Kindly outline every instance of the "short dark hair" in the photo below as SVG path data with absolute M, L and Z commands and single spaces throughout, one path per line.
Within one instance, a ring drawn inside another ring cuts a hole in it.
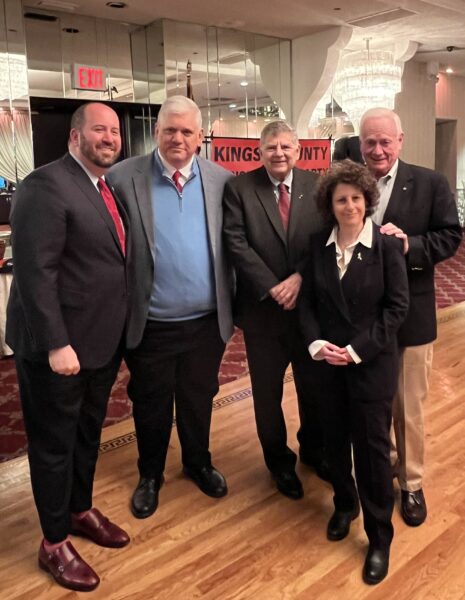
M 322 176 L 319 182 L 316 199 L 317 206 L 324 219 L 329 223 L 335 224 L 336 222 L 332 208 L 332 198 L 334 191 L 338 184 L 343 183 L 352 185 L 361 190 L 365 198 L 366 212 L 366 216 L 372 215 L 378 202 L 379 195 L 376 180 L 366 167 L 349 159 L 346 159 L 339 162 L 334 163 L 324 176 Z

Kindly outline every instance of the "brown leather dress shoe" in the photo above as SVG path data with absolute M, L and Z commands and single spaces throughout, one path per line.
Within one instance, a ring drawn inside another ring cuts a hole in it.
M 122 529 L 113 523 L 96 508 L 91 508 L 84 517 L 78 518 L 73 514 L 71 516 L 71 529 L 73 534 L 87 537 L 95 543 L 101 546 L 113 548 L 120 548 L 125 546 L 129 543 L 130 539 L 127 533 Z
M 422 489 L 421 489 L 414 492 L 412 492 L 401 490 L 401 514 L 406 524 L 410 526 L 419 526 L 425 521 L 427 514 L 427 507 Z
M 58 548 L 52 552 L 46 552 L 43 540 L 39 550 L 38 561 L 39 567 L 45 571 L 50 573 L 58 584 L 66 588 L 78 591 L 92 591 L 97 587 L 100 581 L 99 577 L 93 570 L 81 557 L 72 545 L 70 541 L 67 541 Z

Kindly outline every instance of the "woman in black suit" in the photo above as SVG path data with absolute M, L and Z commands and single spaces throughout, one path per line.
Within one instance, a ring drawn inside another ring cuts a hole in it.
M 408 287 L 405 260 L 403 253 L 403 236 L 383 236 L 370 218 L 378 198 L 376 182 L 364 166 L 345 160 L 336 164 L 321 180 L 317 197 L 318 207 L 329 224 L 328 228 L 311 237 L 311 259 L 304 274 L 299 308 L 302 327 L 311 357 L 319 362 L 319 394 L 334 493 L 335 510 L 328 524 L 327 537 L 331 540 L 340 540 L 348 535 L 351 521 L 359 515 L 359 498 L 362 506 L 365 530 L 369 540 L 369 548 L 363 571 L 364 582 L 372 584 L 380 582 L 387 574 L 393 529 L 391 521 L 394 502 L 392 475 L 389 456 L 390 443 L 391 405 L 396 386 L 398 370 L 396 332 L 406 315 L 408 307 Z M 357 488 L 351 473 L 352 468 L 351 445 L 353 450 Z

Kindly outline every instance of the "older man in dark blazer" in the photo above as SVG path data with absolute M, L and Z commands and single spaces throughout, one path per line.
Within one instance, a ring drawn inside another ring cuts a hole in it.
M 111 388 L 121 361 L 121 347 L 127 311 L 125 246 L 128 232 L 126 214 L 105 183 L 103 176 L 119 155 L 121 143 L 118 117 L 112 109 L 100 103 L 91 103 L 80 107 L 72 117 L 69 151 L 63 158 L 36 170 L 23 181 L 14 198 L 11 220 L 14 263 L 14 276 L 7 316 L 7 343 L 14 349 L 24 418 L 28 441 L 28 452 L 33 492 L 44 536 L 39 553 L 39 567 L 51 573 L 58 583 L 73 590 L 86 591 L 94 589 L 100 583 L 97 574 L 79 555 L 67 537 L 71 533 L 86 536 L 101 546 L 120 547 L 130 542 L 127 534 L 92 507 L 92 487 L 102 425 Z
M 156 511 L 172 426 L 174 401 L 176 405 L 176 422 L 181 446 L 184 472 L 207 495 L 218 498 L 228 493 L 224 476 L 212 466 L 209 445 L 212 400 L 218 389 L 218 372 L 225 345 L 233 330 L 231 304 L 233 284 L 232 269 L 228 265 L 222 243 L 222 195 L 225 182 L 233 175 L 222 168 L 196 155 L 203 136 L 200 110 L 192 100 L 182 96 L 172 96 L 163 103 L 159 113 L 155 132 L 158 148 L 148 155 L 129 159 L 111 169 L 110 179 L 125 205 L 130 219 L 133 244 L 130 274 L 132 293 L 128 332 L 128 351 L 125 357 L 131 376 L 128 393 L 132 401 L 139 453 L 139 480 L 131 501 L 132 512 L 138 518 L 146 518 Z
M 401 510 L 404 521 L 411 526 L 418 526 L 426 519 L 427 511 L 423 490 L 424 460 L 424 438 L 423 405 L 428 395 L 428 378 L 432 365 L 433 343 L 437 335 L 434 279 L 434 268 L 437 263 L 454 255 L 461 241 L 462 233 L 459 223 L 456 204 L 445 177 L 432 170 L 405 163 L 399 159 L 404 136 L 399 116 L 389 109 L 375 108 L 363 114 L 360 125 L 361 150 L 368 168 L 377 179 L 381 199 L 372 219 L 381 226 L 382 234 L 402 236 L 407 233 L 406 259 L 410 294 L 410 308 L 406 319 L 398 333 L 401 361 L 399 383 L 393 406 L 393 420 L 395 435 L 394 470 L 401 488 Z
M 265 462 L 276 482 L 279 491 L 289 497 L 296 499 L 303 496 L 302 485 L 295 472 L 296 454 L 288 447 L 286 428 L 282 409 L 283 379 L 287 365 L 292 364 L 301 418 L 299 437 L 302 458 L 320 467 L 322 462 L 323 442 L 312 394 L 311 363 L 299 331 L 295 307 L 301 284 L 301 273 L 308 258 L 309 235 L 321 228 L 321 220 L 314 202 L 315 174 L 295 168 L 301 148 L 295 130 L 282 120 L 267 125 L 261 134 L 260 153 L 263 164 L 261 168 L 231 180 L 225 187 L 224 204 L 224 236 L 237 275 L 237 292 L 235 304 L 236 324 L 243 329 L 251 377 L 257 430 L 264 454 Z

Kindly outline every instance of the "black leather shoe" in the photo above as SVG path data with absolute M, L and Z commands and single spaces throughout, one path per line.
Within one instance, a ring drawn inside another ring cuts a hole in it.
M 205 466 L 201 468 L 196 468 L 184 466 L 184 474 L 196 484 L 203 493 L 211 497 L 217 498 L 225 496 L 228 491 L 226 481 L 223 475 L 212 466 Z
M 324 455 L 324 451 L 306 452 L 301 451 L 299 454 L 300 461 L 307 466 L 313 469 L 316 473 L 319 478 L 327 482 L 331 482 L 330 469 L 329 465 Z
M 410 526 L 419 526 L 425 521 L 427 514 L 427 508 L 422 488 L 419 491 L 411 492 L 401 490 L 401 514 L 406 524 Z
M 157 510 L 159 499 L 159 490 L 164 480 L 163 475 L 159 482 L 158 479 L 141 477 L 131 499 L 131 510 L 133 515 L 137 518 L 142 519 L 150 516 Z
M 281 471 L 271 472 L 276 483 L 277 489 L 284 495 L 292 499 L 301 499 L 304 494 L 302 484 L 294 470 L 285 470 Z
M 335 510 L 328 523 L 327 528 L 327 539 L 331 541 L 338 541 L 344 539 L 349 534 L 351 522 L 359 516 L 360 511 L 360 507 L 357 503 L 357 507 L 353 510 L 348 512 L 345 511 Z
M 385 578 L 388 572 L 389 564 L 389 550 L 372 549 L 370 546 L 367 554 L 362 574 L 364 582 L 371 585 L 377 584 Z

